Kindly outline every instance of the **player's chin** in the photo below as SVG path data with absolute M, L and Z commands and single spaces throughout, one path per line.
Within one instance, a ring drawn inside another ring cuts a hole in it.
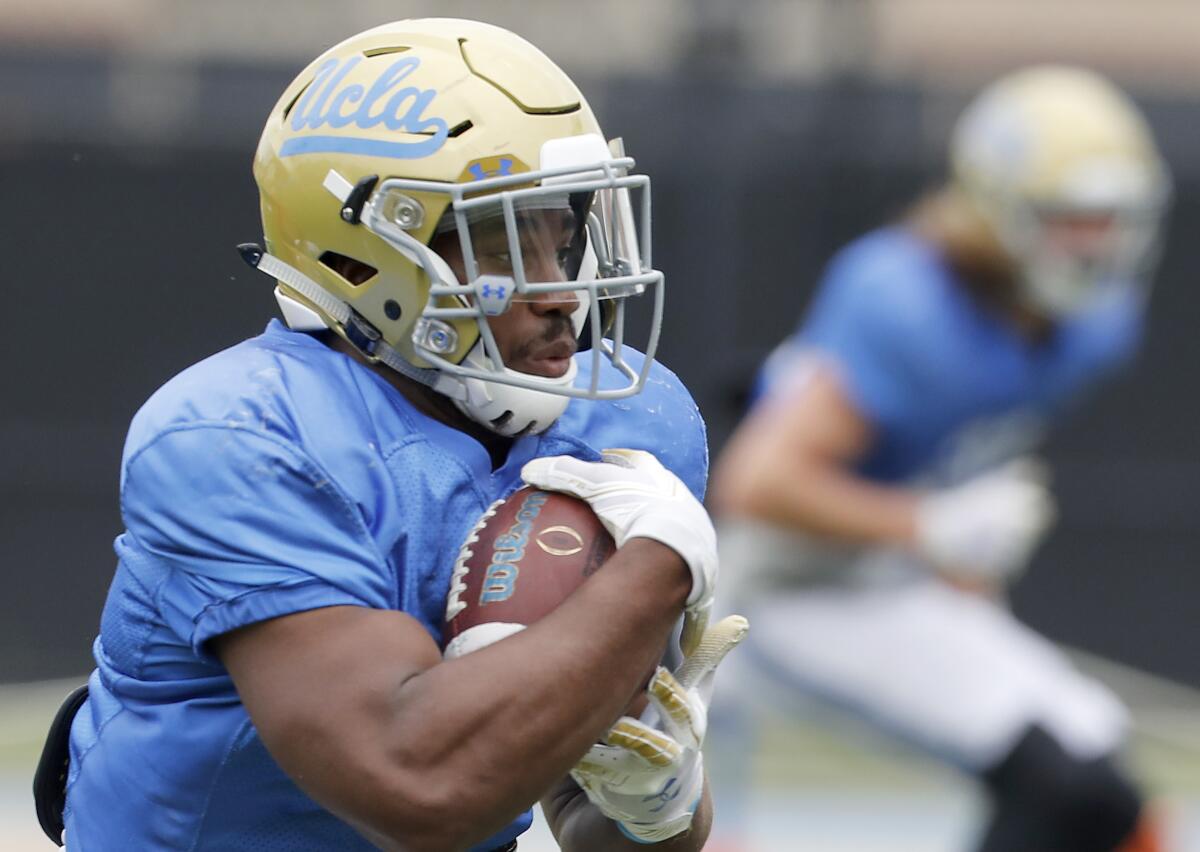
M 556 379 L 565 375 L 570 367 L 572 359 L 570 356 L 554 356 L 550 357 L 529 358 L 523 359 L 516 364 L 508 365 L 513 369 L 526 374 L 545 378 Z

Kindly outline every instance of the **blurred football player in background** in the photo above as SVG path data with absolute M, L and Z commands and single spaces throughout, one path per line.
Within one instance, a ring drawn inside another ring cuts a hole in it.
M 704 425 L 686 389 L 653 358 L 664 282 L 649 260 L 648 182 L 603 135 L 581 94 L 559 68 L 523 39 L 491 25 L 439 19 L 397 22 L 356 35 L 319 56 L 286 90 L 267 120 L 255 161 L 266 247 L 241 246 L 245 259 L 272 278 L 286 322 L 188 369 L 159 389 L 133 419 L 122 464 L 119 560 L 94 649 L 97 668 L 50 740 L 69 751 L 65 808 L 66 843 L 77 850 L 512 850 L 538 798 L 563 849 L 702 848 L 711 816 L 700 749 L 712 670 L 742 629 L 702 632 L 715 578 L 715 537 L 701 503 L 707 464 Z M 523 480 L 588 500 L 618 545 L 615 555 L 554 613 L 520 633 L 450 660 L 438 648 L 451 570 L 465 536 L 488 506 Z M 684 610 L 684 652 L 695 686 L 686 689 L 660 668 L 647 691 L 656 714 L 614 723 L 635 696 Z M 39 815 L 55 841 L 62 829 L 61 757 L 38 779 Z M 623 345 L 626 307 L 636 298 L 654 312 L 646 355 Z M 709 658 L 688 655 L 702 638 Z
M 718 517 L 729 599 L 755 622 L 755 636 L 742 660 L 787 686 L 842 709 L 980 778 L 995 809 L 978 845 L 985 852 L 1088 852 L 1157 848 L 1140 793 L 1115 761 L 1127 716 L 1113 695 L 1076 671 L 1051 643 L 1014 618 L 1004 604 L 1004 587 L 1020 573 L 1056 515 L 1043 466 L 1027 456 L 1061 408 L 1130 358 L 1137 347 L 1170 179 L 1138 109 L 1107 81 L 1083 69 L 1048 66 L 1021 70 L 989 86 L 965 111 L 952 135 L 952 174 L 946 185 L 919 201 L 900 224 L 869 234 L 847 247 L 832 261 L 800 330 L 773 354 L 762 371 L 757 402 L 726 448 L 713 474 L 712 505 Z

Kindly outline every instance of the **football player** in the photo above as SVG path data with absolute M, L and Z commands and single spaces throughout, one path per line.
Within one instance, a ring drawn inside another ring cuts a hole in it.
M 275 281 L 285 323 L 187 369 L 158 390 L 132 420 L 121 468 L 121 506 L 126 530 L 116 541 L 117 567 L 94 648 L 96 665 L 70 726 L 65 811 L 66 844 L 76 850 L 513 850 L 539 797 L 563 849 L 702 848 L 711 818 L 700 750 L 711 671 L 742 629 L 703 630 L 716 571 L 715 536 L 700 500 L 706 477 L 705 429 L 691 397 L 674 375 L 653 360 L 664 284 L 650 257 L 648 181 L 602 133 L 584 98 L 564 73 L 532 45 L 503 29 L 468 21 L 433 19 L 391 23 L 354 36 L 323 53 L 290 84 L 268 117 L 254 161 L 266 246 L 240 246 L 245 259 Z M 619 545 L 612 558 L 555 612 L 522 632 L 469 654 L 445 660 L 438 643 L 457 549 L 485 508 L 524 481 L 587 500 Z M 648 687 L 652 713 L 616 723 L 684 611 L 684 684 L 662 668 Z M 624 344 L 626 310 L 644 303 L 653 318 L 645 354 Z M 56 841 L 61 828 L 48 775 L 39 779 L 41 816 Z
M 1075 671 L 1057 648 L 1011 615 L 1003 595 L 1055 518 L 1044 468 L 1027 455 L 1062 408 L 1130 358 L 1138 342 L 1170 179 L 1143 118 L 1127 97 L 1095 73 L 1072 67 L 1042 66 L 1014 72 L 984 90 L 962 115 L 952 136 L 952 175 L 943 187 L 919 201 L 903 221 L 860 238 L 833 259 L 801 328 L 766 362 L 756 403 L 729 443 L 714 473 L 712 504 L 722 520 L 722 560 L 738 567 L 731 595 L 757 624 L 747 656 L 777 682 L 826 701 L 977 776 L 986 786 L 995 810 L 978 846 L 987 851 L 1154 849 L 1140 793 L 1116 761 L 1127 716 L 1106 688 Z

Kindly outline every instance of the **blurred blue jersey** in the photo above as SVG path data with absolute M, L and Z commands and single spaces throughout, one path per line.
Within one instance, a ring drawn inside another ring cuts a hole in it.
M 166 849 L 236 851 L 370 849 L 370 844 L 299 790 L 269 756 L 207 640 L 253 622 L 335 604 L 405 611 L 439 638 L 452 565 L 468 530 L 491 502 L 519 487 L 519 469 L 534 456 L 567 454 L 594 461 L 602 448 L 618 446 L 650 450 L 701 497 L 708 468 L 704 425 L 690 396 L 671 372 L 655 364 L 643 394 L 615 402 L 573 400 L 560 420 L 544 433 L 515 440 L 506 463 L 493 472 L 487 451 L 474 439 L 418 412 L 385 379 L 321 342 L 272 322 L 265 333 L 189 368 L 160 389 L 135 416 L 127 440 L 121 474 L 121 504 L 126 530 L 114 543 L 119 561 L 102 618 L 88 700 L 73 722 L 66 822 L 72 850 L 84 852 Z M 492 849 L 524 832 L 532 819 L 528 812 L 477 849 Z M 590 380 L 590 358 L 580 355 L 580 383 Z M 625 356 L 636 368 L 643 358 L 631 350 Z
M 875 429 L 875 443 L 860 467 L 864 475 L 882 481 L 922 479 L 954 482 L 1031 448 L 1044 432 L 1044 424 L 1062 405 L 1133 353 L 1140 337 L 1143 309 L 1139 295 L 1129 290 L 1059 324 L 1047 340 L 1034 344 L 972 298 L 932 246 L 899 227 L 867 234 L 841 252 L 828 268 L 809 313 L 798 332 L 769 360 L 760 378 L 760 394 L 780 389 L 817 356 L 835 365 L 854 405 Z

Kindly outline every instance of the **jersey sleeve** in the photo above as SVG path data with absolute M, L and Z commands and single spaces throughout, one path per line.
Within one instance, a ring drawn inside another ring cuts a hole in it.
M 168 430 L 129 458 L 123 476 L 122 509 L 128 532 L 143 553 L 167 566 L 158 595 L 164 618 L 201 655 L 207 640 L 247 624 L 295 612 L 334 605 L 394 608 L 397 584 L 386 559 L 380 554 L 355 505 L 320 468 L 280 437 L 233 426 L 193 425 Z
M 912 273 L 900 257 L 890 264 L 876 252 L 851 251 L 834 260 L 826 274 L 806 321 L 791 341 L 790 349 L 805 356 L 804 363 L 828 363 L 836 372 L 856 409 L 868 420 L 877 425 L 891 423 L 903 417 L 907 408 L 921 398 L 921 359 L 915 351 L 927 330 L 922 331 L 924 308 L 907 279 Z
M 680 478 L 698 500 L 703 501 L 706 491 L 709 463 L 709 456 L 706 423 L 696 403 L 684 384 L 670 369 L 656 361 L 652 366 L 648 383 L 650 390 L 642 402 L 652 419 L 645 434 L 650 438 L 648 449 L 655 452 L 660 461 Z
M 709 459 L 706 424 L 692 396 L 680 378 L 660 361 L 652 360 L 641 393 L 621 399 L 574 400 L 552 431 L 552 435 L 579 435 L 593 450 L 618 447 L 643 450 L 653 453 L 662 464 L 678 476 L 698 499 L 703 499 L 706 488 Z M 600 387 L 606 389 L 622 387 L 628 380 L 606 361 L 602 361 Z M 635 371 L 643 370 L 645 362 L 644 354 L 626 345 L 622 351 L 622 359 Z M 580 371 L 576 386 L 581 387 L 591 380 L 591 357 L 579 355 Z M 574 452 L 564 447 L 561 451 Z M 552 446 L 551 452 L 560 451 Z
M 663 465 L 679 477 L 697 499 L 703 501 L 706 491 L 709 460 L 706 424 L 692 396 L 680 378 L 657 359 L 652 364 L 642 393 L 613 405 L 616 415 L 614 422 L 623 433 L 623 438 L 608 438 L 601 447 L 622 446 L 652 452 Z M 643 357 L 640 353 L 626 352 L 626 359 L 640 369 Z

